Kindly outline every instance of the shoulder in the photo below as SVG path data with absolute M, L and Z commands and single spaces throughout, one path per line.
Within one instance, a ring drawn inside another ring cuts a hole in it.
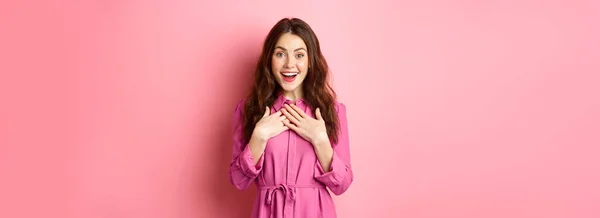
M 346 109 L 346 105 L 345 104 L 340 102 L 337 99 L 334 103 L 334 107 L 337 113 L 345 113 Z
M 245 103 L 246 99 L 240 99 L 237 101 L 236 108 L 236 109 L 239 108 L 243 108 L 243 107 Z
M 241 99 L 237 101 L 234 111 L 236 113 L 234 114 L 241 115 L 244 110 L 245 101 L 246 101 L 245 99 Z

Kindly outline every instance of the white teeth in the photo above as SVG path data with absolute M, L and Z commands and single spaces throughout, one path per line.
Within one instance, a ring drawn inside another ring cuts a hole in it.
M 299 73 L 281 73 L 285 76 L 294 76 L 298 74 Z

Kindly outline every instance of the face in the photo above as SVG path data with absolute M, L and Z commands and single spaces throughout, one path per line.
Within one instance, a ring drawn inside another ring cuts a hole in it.
M 285 92 L 291 92 L 296 94 L 301 92 L 301 84 L 306 77 L 309 61 L 307 48 L 303 40 L 299 36 L 289 33 L 285 33 L 278 39 L 272 58 L 272 72 L 277 81 Z

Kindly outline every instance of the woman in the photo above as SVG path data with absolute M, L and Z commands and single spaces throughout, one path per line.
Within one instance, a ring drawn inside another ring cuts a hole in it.
M 234 115 L 233 152 L 230 167 L 230 182 L 240 190 L 244 190 L 253 182 L 258 190 L 251 217 L 326 218 L 336 217 L 335 207 L 328 189 L 336 195 L 343 194 L 354 180 L 350 162 L 348 131 L 345 105 L 337 102 L 335 93 L 327 82 L 329 70 L 325 59 L 322 55 L 318 39 L 308 24 L 297 18 L 289 19 L 285 18 L 279 21 L 271 30 L 266 38 L 255 72 L 254 83 L 248 97 L 237 104 Z

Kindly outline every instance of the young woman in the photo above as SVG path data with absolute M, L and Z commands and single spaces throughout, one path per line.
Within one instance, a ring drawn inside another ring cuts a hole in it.
M 289 19 L 285 18 L 279 21 L 271 30 L 266 38 L 255 72 L 254 83 L 248 97 L 237 104 L 234 115 L 233 149 L 229 175 L 231 183 L 240 190 L 244 190 L 253 182 L 258 190 L 251 217 L 256 218 L 278 217 L 282 218 L 329 218 L 336 217 L 335 207 L 328 189 L 336 195 L 344 193 L 352 183 L 353 177 L 350 161 L 349 140 L 345 105 L 336 101 L 336 94 L 328 83 L 329 68 L 322 54 L 318 39 L 308 24 L 297 18 Z

